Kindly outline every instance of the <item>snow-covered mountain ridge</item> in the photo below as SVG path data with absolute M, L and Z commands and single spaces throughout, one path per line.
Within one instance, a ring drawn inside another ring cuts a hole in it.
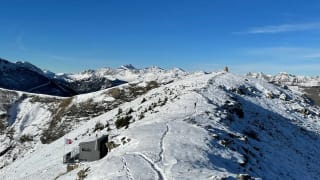
M 0 58 L 0 88 L 4 88 L 14 90 L 26 91 L 27 92 L 69 97 L 75 95 L 93 92 L 116 86 L 129 82 L 155 81 L 161 84 L 165 84 L 183 77 L 190 73 L 178 68 L 174 68 L 169 70 L 165 70 L 158 67 L 153 67 L 141 69 L 137 69 L 132 65 L 125 65 L 115 69 L 109 68 L 103 68 L 96 70 L 88 70 L 83 72 L 71 74 L 56 74 L 50 71 L 41 69 L 27 62 L 20 62 L 12 63 L 6 60 Z
M 266 80 L 266 81 L 275 83 L 283 85 L 294 86 L 301 86 L 305 87 L 320 86 L 320 77 L 318 76 L 310 77 L 312 76 L 298 76 L 284 72 L 279 73 L 275 75 L 274 76 L 265 74 L 261 72 L 259 73 L 254 73 L 250 72 L 246 75 L 248 76 L 260 79 Z
M 311 77 L 307 76 L 298 76 L 294 75 L 284 72 L 278 74 L 273 76 L 271 75 L 267 75 L 263 73 L 248 73 L 247 76 L 252 77 L 259 79 L 261 79 L 274 84 L 281 85 L 286 88 L 289 88 L 295 91 L 304 93 L 305 94 L 311 99 L 312 99 L 314 103 L 320 106 L 320 77 L 318 76 Z
M 112 102 L 121 99 L 123 93 L 133 89 L 118 105 L 97 115 L 84 120 L 79 116 L 77 121 L 68 121 L 68 115 L 61 115 L 61 122 L 69 122 L 70 131 L 65 136 L 46 144 L 41 143 L 39 134 L 44 133 L 43 129 L 31 129 L 55 115 L 38 110 L 45 106 L 51 96 L 44 97 L 35 95 L 32 105 L 31 94 L 27 94 L 23 101 L 36 111 L 30 111 L 20 105 L 20 111 L 34 112 L 33 117 L 29 114 L 17 119 L 10 127 L 17 132 L 21 129 L 30 129 L 27 133 L 33 133 L 34 140 L 21 142 L 21 147 L 14 148 L 18 155 L 13 162 L 0 169 L 0 175 L 5 179 L 74 179 L 78 177 L 78 172 L 83 171 L 88 168 L 86 179 L 233 179 L 238 178 L 287 179 L 317 179 L 320 175 L 320 171 L 318 167 L 320 143 L 320 109 L 299 93 L 258 79 L 245 76 L 237 76 L 230 73 L 218 72 L 206 74 L 189 74 L 171 82 L 155 85 L 151 88 L 144 82 L 123 85 L 117 90 L 113 88 L 73 97 L 72 99 L 55 97 L 53 101 L 61 99 L 54 109 L 65 107 L 70 108 L 75 104 L 91 102 Z M 78 168 L 68 172 L 62 162 L 62 155 L 97 133 L 109 135 L 111 141 L 118 146 L 111 150 L 106 157 L 98 161 L 81 163 Z M 127 128 L 117 125 L 118 119 L 129 119 Z M 70 138 L 75 142 L 64 149 L 64 137 Z M 14 98 L 8 98 L 8 105 L 23 95 L 19 91 L 15 96 L 13 91 Z M 21 134 L 12 133 L 11 142 L 19 141 Z M 1 151 L 3 160 L 8 160 L 7 153 L 13 155 L 10 148 L 7 152 Z M 99 131 L 95 131 L 97 124 L 102 124 L 104 128 Z M 143 89 L 147 91 L 134 96 L 134 92 L 139 92 Z M 9 138 L 4 137 L 6 143 L 10 146 Z M 71 119 L 77 116 L 81 111 L 75 112 Z M 81 110 L 95 106 L 90 104 Z M 59 115 L 62 110 L 58 110 L 55 114 Z M 19 157 L 20 151 L 25 153 Z M 33 121 L 33 124 L 23 123 Z M 46 103 L 41 104 L 44 98 Z M 40 116 L 45 117 L 40 120 Z
M 142 69 L 136 69 L 133 65 L 129 64 L 130 65 L 124 65 L 116 69 L 108 68 L 103 68 L 96 70 L 88 70 L 83 72 L 72 74 L 57 74 L 55 77 L 59 79 L 63 79 L 70 82 L 77 81 L 90 78 L 91 77 L 104 77 L 111 80 L 115 80 L 116 79 L 128 82 L 137 81 L 156 81 L 164 84 L 190 74 L 190 73 L 183 70 L 179 68 L 175 68 L 167 70 L 161 68 L 156 66 L 151 67 Z

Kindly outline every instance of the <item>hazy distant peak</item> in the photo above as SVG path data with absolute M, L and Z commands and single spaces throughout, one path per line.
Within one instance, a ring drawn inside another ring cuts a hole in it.
M 56 75 L 55 73 L 49 70 L 43 69 L 45 70 L 42 70 L 45 75 L 50 78 L 54 78 Z
M 31 63 L 27 61 L 16 61 L 18 62 L 14 63 L 20 67 L 23 67 L 38 73 L 40 74 L 44 74 L 43 70 L 42 70 L 36 66 Z
M 10 70 L 8 69 L 13 70 L 19 68 L 23 68 L 40 74 L 43 75 L 44 75 L 44 73 L 41 69 L 30 63 L 26 61 L 18 61 L 14 63 L 11 62 L 2 58 L 0 58 L 0 69 L 5 69 Z
M 128 64 L 126 65 L 119 66 L 121 67 L 118 69 L 131 70 L 138 70 L 131 64 Z
M 164 70 L 164 69 L 158 66 L 154 66 L 156 65 L 152 66 L 148 68 L 145 69 L 153 69 Z
M 0 63 L 9 63 L 9 61 L 5 59 L 1 58 L 0 59 Z
M 175 71 L 186 72 L 184 69 L 175 67 L 176 68 L 171 69 Z

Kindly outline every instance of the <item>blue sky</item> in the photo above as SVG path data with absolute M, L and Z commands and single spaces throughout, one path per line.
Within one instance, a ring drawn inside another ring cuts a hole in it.
M 200 70 L 211 71 L 221 69 L 227 64 L 232 72 L 243 73 L 250 71 L 260 71 L 272 74 L 282 71 L 305 75 L 320 75 L 320 1 L 314 0 L 303 1 L 299 0 L 240 0 L 135 0 L 72 0 L 1 0 L 0 11 L 0 57 L 13 61 L 28 61 L 42 68 L 51 70 L 55 72 L 74 72 L 108 66 L 117 67 L 123 64 L 132 64 L 139 68 L 155 65 L 165 68 L 180 67 L 189 71 Z

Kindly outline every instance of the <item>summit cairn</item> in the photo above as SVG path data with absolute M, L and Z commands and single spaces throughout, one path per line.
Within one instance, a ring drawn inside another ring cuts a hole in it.
M 225 66 L 224 69 L 225 72 L 229 72 L 229 70 L 227 66 Z

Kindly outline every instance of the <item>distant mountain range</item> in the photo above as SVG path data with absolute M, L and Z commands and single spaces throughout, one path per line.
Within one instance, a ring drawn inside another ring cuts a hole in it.
M 100 90 L 105 89 L 141 79 L 152 81 L 157 81 L 160 83 L 167 83 L 174 78 L 187 75 L 189 73 L 177 68 L 170 70 L 164 70 L 158 67 L 154 67 L 142 69 L 137 69 L 131 65 L 125 65 L 115 69 L 107 68 L 103 68 L 96 70 L 87 70 L 81 73 L 69 74 L 56 74 L 46 70 L 42 70 L 29 62 L 19 62 L 13 63 L 4 59 L 0 59 L 0 88 L 23 91 L 34 93 L 62 96 L 72 96 L 80 94 L 94 92 Z
M 320 77 L 318 76 L 311 77 L 309 76 L 298 76 L 294 75 L 284 72 L 282 72 L 274 76 L 265 74 L 260 72 L 261 73 L 248 73 L 247 76 L 249 77 L 253 77 L 259 79 L 261 79 L 274 84 L 280 85 L 286 88 L 290 88 L 291 90 L 303 92 L 307 97 L 311 99 L 314 104 L 320 105 Z
M 265 74 L 261 72 L 259 73 L 251 73 L 251 72 L 246 75 L 248 76 L 260 79 L 266 80 L 266 81 L 274 83 L 283 85 L 296 86 L 309 87 L 316 86 L 320 86 L 320 77 L 318 76 L 313 77 L 307 76 L 298 76 L 294 75 L 284 72 L 282 72 L 274 76 Z

